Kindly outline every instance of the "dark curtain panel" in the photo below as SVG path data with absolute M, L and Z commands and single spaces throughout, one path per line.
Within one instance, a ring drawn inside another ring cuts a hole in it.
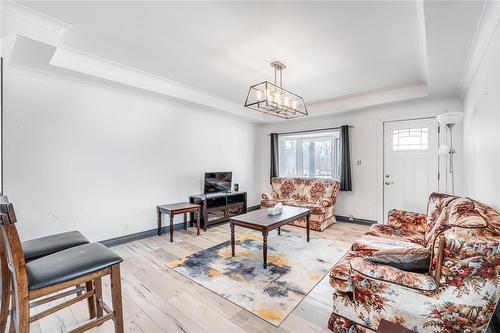
M 352 191 L 351 163 L 350 160 L 350 149 L 349 130 L 349 126 L 344 124 L 341 128 L 341 168 L 340 187 L 340 191 Z
M 278 177 L 278 172 L 279 168 L 278 165 L 279 161 L 278 148 L 278 134 L 276 133 L 271 133 L 270 136 L 271 141 L 270 142 L 270 148 L 271 157 L 270 162 L 271 160 L 270 169 L 270 184 L 273 177 Z

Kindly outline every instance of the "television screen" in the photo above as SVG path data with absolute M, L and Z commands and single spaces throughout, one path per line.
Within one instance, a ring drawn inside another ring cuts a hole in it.
M 232 172 L 206 172 L 204 180 L 204 194 L 210 193 L 223 192 L 227 192 L 231 190 Z

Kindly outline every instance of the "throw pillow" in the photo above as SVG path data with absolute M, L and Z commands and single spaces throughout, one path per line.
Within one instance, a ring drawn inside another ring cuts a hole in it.
M 423 273 L 428 272 L 430 263 L 430 250 L 425 248 L 395 248 L 397 249 L 392 249 L 376 251 L 373 255 L 365 258 L 367 260 L 373 263 L 383 264 L 391 266 L 402 270 L 419 273 Z

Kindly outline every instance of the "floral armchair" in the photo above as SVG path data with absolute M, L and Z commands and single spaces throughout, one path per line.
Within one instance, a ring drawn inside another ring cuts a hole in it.
M 463 332 L 468 333 L 485 331 L 497 304 L 500 293 L 500 214 L 493 209 L 472 199 L 434 193 L 430 196 L 427 215 L 395 210 L 390 211 L 388 225 L 373 225 L 370 231 L 353 244 L 352 248 L 330 272 L 330 283 L 335 289 L 333 295 L 333 310 L 329 322 L 329 328 L 335 333 L 376 332 L 381 318 L 398 323 L 413 331 L 442 333 Z M 364 259 L 377 251 L 396 247 L 425 248 L 430 251 L 431 259 L 428 273 L 416 273 L 405 271 L 386 265 L 376 264 Z
M 261 207 L 264 208 L 271 207 L 280 202 L 285 205 L 310 208 L 311 209 L 310 228 L 318 231 L 322 231 L 335 222 L 334 208 L 340 185 L 338 181 L 330 179 L 316 178 L 284 178 L 274 177 L 271 182 L 272 184 L 272 193 L 266 193 L 262 194 Z M 305 227 L 306 222 L 304 218 L 293 223 L 295 225 Z

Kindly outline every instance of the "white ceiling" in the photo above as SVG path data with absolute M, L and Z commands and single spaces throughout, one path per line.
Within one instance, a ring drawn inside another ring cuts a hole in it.
M 430 97 L 452 96 L 457 93 L 458 84 L 484 3 L 480 1 L 456 1 L 430 2 L 410 1 L 262 2 L 208 2 L 129 2 L 123 1 L 101 2 L 67 2 L 25 1 L 24 6 L 69 24 L 59 41 L 61 45 L 193 87 L 239 105 L 243 103 L 250 84 L 274 79 L 270 61 L 279 60 L 287 65 L 284 75 L 284 87 L 302 96 L 309 105 L 323 105 L 327 102 L 377 92 L 415 85 L 426 85 Z
M 451 5 L 445 1 L 430 1 L 425 3 L 425 18 L 427 41 L 427 49 L 429 74 L 428 83 L 431 88 L 434 95 L 441 96 L 458 96 L 459 92 L 459 82 L 465 70 L 466 62 L 471 52 L 470 47 L 480 19 L 485 1 L 463 1 L 451 2 Z

